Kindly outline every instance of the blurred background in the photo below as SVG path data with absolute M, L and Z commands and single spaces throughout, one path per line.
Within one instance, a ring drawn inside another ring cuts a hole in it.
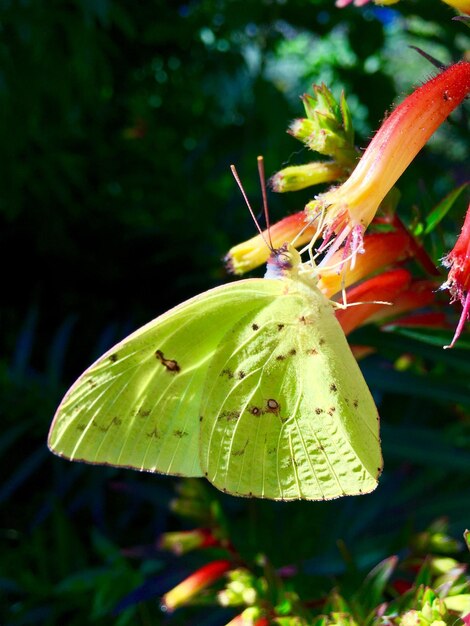
M 335 9 L 333 0 L 203 0 L 188 2 L 110 0 L 0 0 L 0 260 L 2 271 L 0 378 L 1 401 L 0 564 L 4 624 L 225 624 L 232 613 L 211 608 L 166 617 L 159 609 L 159 597 L 206 559 L 200 555 L 171 558 L 154 549 L 128 559 L 135 546 L 152 546 L 164 531 L 195 527 L 171 508 L 180 480 L 75 464 L 55 458 L 46 448 L 47 432 L 55 409 L 69 385 L 102 352 L 137 327 L 185 299 L 228 280 L 222 260 L 230 246 L 254 234 L 254 228 L 228 167 L 235 163 L 254 206 L 261 206 L 255 158 L 263 154 L 268 177 L 284 166 L 310 160 L 305 148 L 285 132 L 291 119 L 304 115 L 299 96 L 323 80 L 337 97 L 344 89 L 356 127 L 356 144 L 364 148 L 391 106 L 436 70 L 409 46 L 418 46 L 444 64 L 461 59 L 470 48 L 470 30 L 452 20 L 453 10 L 436 0 L 409 0 L 389 8 Z M 357 336 L 378 350 L 361 363 L 382 415 L 385 472 L 374 495 L 328 503 L 270 503 L 225 497 L 207 484 L 200 488 L 224 510 L 237 551 L 249 558 L 264 552 L 277 567 L 295 563 L 308 585 L 336 576 L 346 567 L 337 541 L 347 546 L 358 569 L 370 567 L 405 544 L 407 534 L 422 529 L 437 517 L 446 516 L 456 537 L 470 524 L 468 489 L 470 474 L 470 395 L 468 352 L 461 348 L 445 354 L 439 346 L 369 328 Z M 402 199 L 397 211 L 406 223 L 427 212 L 468 175 L 468 103 L 445 124 L 399 183 Z M 460 198 L 444 223 L 433 258 L 451 248 L 462 222 L 468 196 Z M 318 189 L 269 197 L 272 220 L 299 211 Z M 411 353 L 416 359 L 411 369 L 396 368 L 397 360 Z

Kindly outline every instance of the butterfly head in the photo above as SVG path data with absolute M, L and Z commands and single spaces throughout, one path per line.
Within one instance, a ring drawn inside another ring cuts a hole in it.
M 281 247 L 274 250 L 268 260 L 265 278 L 272 279 L 280 279 L 286 277 L 291 277 L 296 274 L 302 263 L 300 253 L 290 244 L 286 243 Z

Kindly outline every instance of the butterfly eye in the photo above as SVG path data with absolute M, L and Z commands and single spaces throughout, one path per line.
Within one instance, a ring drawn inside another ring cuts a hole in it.
M 277 251 L 277 255 L 278 265 L 283 269 L 289 270 L 298 265 L 301 261 L 300 255 L 296 249 L 289 244 L 285 244 L 284 246 Z

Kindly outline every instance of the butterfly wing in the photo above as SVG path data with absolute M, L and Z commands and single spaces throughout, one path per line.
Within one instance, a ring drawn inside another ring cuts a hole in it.
M 262 307 L 276 297 L 281 287 L 274 281 L 251 279 L 222 286 L 204 293 L 169 311 L 135 332 L 111 349 L 82 374 L 63 399 L 56 413 L 50 430 L 48 444 L 53 452 L 68 459 L 187 476 L 201 476 L 198 449 L 200 408 L 202 392 L 209 364 L 221 339 L 241 317 Z
M 201 412 L 201 467 L 208 479 L 217 487 L 232 494 L 284 500 L 301 499 L 318 500 L 369 492 L 375 488 L 382 466 L 377 409 L 330 304 L 318 290 L 312 291 L 313 298 L 286 288 L 284 294 L 257 311 L 247 316 L 231 329 L 220 344 L 210 363 Z

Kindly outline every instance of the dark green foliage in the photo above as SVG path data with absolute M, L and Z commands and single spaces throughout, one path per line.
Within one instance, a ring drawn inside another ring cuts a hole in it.
M 395 10 L 374 8 L 335 10 L 331 0 L 164 2 L 160 0 L 138 3 L 127 0 L 0 0 L 0 249 L 2 272 L 0 377 L 2 470 L 0 474 L 2 625 L 225 624 L 238 612 L 233 608 L 182 609 L 169 618 L 159 609 L 160 596 L 200 566 L 227 553 L 219 546 L 178 557 L 154 548 L 162 532 L 208 526 L 216 518 L 241 559 L 262 576 L 291 565 L 295 575 L 271 602 L 296 607 L 297 598 L 322 601 L 338 583 L 341 597 L 362 621 L 387 592 L 390 559 L 358 592 L 368 570 L 398 552 L 402 557 L 415 531 L 425 529 L 436 517 L 449 516 L 449 532 L 459 538 L 470 523 L 470 427 L 469 338 L 465 334 L 454 351 L 442 351 L 452 332 L 361 329 L 351 340 L 374 346 L 377 352 L 362 364 L 381 411 L 385 470 L 378 489 L 370 496 L 325 503 L 277 503 L 227 498 L 207 487 L 197 522 L 171 509 L 178 480 L 112 469 L 74 465 L 53 457 L 46 448 L 47 431 L 55 409 L 67 387 L 91 361 L 128 332 L 182 300 L 226 279 L 221 260 L 229 247 L 255 231 L 228 170 L 235 162 L 255 206 L 260 205 L 255 160 L 264 153 L 268 175 L 287 165 L 305 162 L 310 157 L 285 131 L 291 119 L 304 115 L 298 96 L 324 80 L 337 97 L 345 89 L 356 130 L 356 143 L 363 147 L 395 100 L 434 71 L 427 61 L 405 46 L 415 44 L 445 63 L 461 58 L 470 41 L 464 24 L 451 22 L 452 11 L 437 0 L 402 0 Z M 468 102 L 453 116 L 401 180 L 398 212 L 405 223 L 430 233 L 424 241 L 435 262 L 451 248 L 462 223 L 469 191 L 465 188 L 457 199 L 447 196 L 468 177 Z M 313 195 L 311 190 L 270 198 L 273 220 L 300 209 Z M 432 584 L 423 568 L 421 583 Z M 268 556 L 262 567 L 259 554 Z

